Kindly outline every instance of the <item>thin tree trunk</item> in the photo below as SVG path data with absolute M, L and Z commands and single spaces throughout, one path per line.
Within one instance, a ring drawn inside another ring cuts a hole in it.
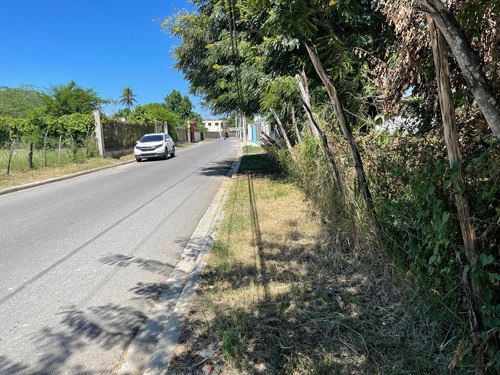
M 272 139 L 266 134 L 263 132 L 261 132 L 261 136 L 265 144 L 268 145 L 273 146 L 277 148 L 281 148 L 281 146 L 276 142 Z
M 440 0 L 417 0 L 418 8 L 428 14 L 432 19 L 445 38 L 466 79 L 469 86 L 487 122 L 496 138 L 500 140 L 500 104 L 489 84 L 486 76 L 480 65 L 479 59 L 472 49 L 463 32 L 453 16 Z
M 297 123 L 295 115 L 295 108 L 293 107 L 292 106 L 291 111 L 292 122 L 296 135 L 298 144 L 299 143 L 303 142 L 302 141 L 300 133 L 298 129 Z
M 28 156 L 28 165 L 30 170 L 33 169 L 33 142 L 31 142 L 30 145 L 30 150 Z
M 7 168 L 7 175 L 9 175 L 10 171 L 11 162 L 13 154 L 15 148 L 15 144 L 16 140 L 14 138 L 13 140 L 10 152 Z
M 285 141 L 287 148 L 289 151 L 293 159 L 295 160 L 295 157 L 293 153 L 293 149 L 287 135 L 279 117 L 276 112 L 273 108 L 270 108 L 271 113 L 272 113 L 276 120 L 282 136 Z
M 312 133 L 315 139 L 320 140 L 320 132 L 319 128 L 315 122 L 311 110 L 311 106 L 307 81 L 306 77 L 304 72 L 302 72 L 302 77 L 297 74 L 295 77 L 297 82 L 302 103 L 305 110 L 309 125 Z
M 321 60 L 316 47 L 311 40 L 307 40 L 305 44 L 312 62 L 318 74 L 327 90 L 333 108 L 335 112 L 343 134 L 347 142 L 354 165 L 359 187 L 365 202 L 365 208 L 372 218 L 375 225 L 377 222 L 372 197 L 369 188 L 360 154 L 356 144 L 349 124 L 348 123 L 335 86 L 329 74 L 327 73 Z
M 48 128 L 45 133 L 44 140 L 44 166 L 47 167 L 47 144 Z
M 75 155 L 75 143 L 74 138 L 71 134 L 71 143 L 72 147 L 71 145 L 72 158 L 74 161 Z
M 58 158 L 58 162 L 60 165 L 61 161 L 61 157 L 62 141 L 62 135 L 60 135 L 59 140 Z
M 484 330 L 480 308 L 480 291 L 474 279 L 473 272 L 475 267 L 471 262 L 476 256 L 475 245 L 476 233 L 470 214 L 467 197 L 464 192 L 460 195 L 460 191 L 465 191 L 465 182 L 461 163 L 462 159 L 459 146 L 449 72 L 449 65 L 446 53 L 446 45 L 442 34 L 437 28 L 431 16 L 427 15 L 427 20 L 432 44 L 433 54 L 436 71 L 440 107 L 443 121 L 444 133 L 451 168 L 458 167 L 458 178 L 453 184 L 453 193 L 458 214 L 467 263 L 472 270 L 463 282 L 471 316 L 471 326 L 476 353 L 476 375 L 484 374 L 484 354 L 481 349 L 482 343 L 481 334 Z
M 302 78 L 298 75 L 295 77 L 299 87 L 300 98 L 307 116 L 311 129 L 314 129 L 313 134 L 319 135 L 315 138 L 322 141 L 322 145 L 323 149 L 327 156 L 331 164 L 334 171 L 338 187 L 341 195 L 344 195 L 343 189 L 343 185 L 341 177 L 334 154 L 329 145 L 326 136 L 325 132 L 321 131 L 318 125 L 314 119 L 310 105 L 309 91 L 306 89 L 307 85 L 307 78 L 304 72 L 302 72 Z

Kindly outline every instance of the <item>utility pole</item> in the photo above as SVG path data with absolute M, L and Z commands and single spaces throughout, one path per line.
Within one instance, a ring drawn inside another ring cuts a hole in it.
M 241 121 L 243 129 L 243 143 L 245 147 L 247 144 L 247 135 L 248 137 L 246 126 L 246 119 L 245 115 L 242 115 Z
M 236 111 L 235 118 L 235 123 L 236 135 L 238 139 L 241 137 L 240 131 L 238 123 L 238 116 Z

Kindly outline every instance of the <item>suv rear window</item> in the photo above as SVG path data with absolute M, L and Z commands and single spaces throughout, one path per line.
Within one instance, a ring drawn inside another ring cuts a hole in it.
M 161 135 L 147 135 L 142 137 L 140 142 L 144 142 L 142 143 L 149 142 L 159 142 L 163 141 L 163 136 Z

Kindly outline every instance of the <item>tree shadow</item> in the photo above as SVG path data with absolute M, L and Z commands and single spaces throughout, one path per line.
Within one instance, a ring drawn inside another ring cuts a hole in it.
M 105 351 L 115 348 L 125 351 L 140 330 L 141 338 L 147 337 L 143 345 L 137 348 L 147 356 L 151 355 L 158 336 L 163 330 L 163 326 L 154 321 L 149 323 L 147 314 L 135 307 L 115 304 L 107 304 L 83 309 L 73 306 L 69 306 L 57 314 L 61 317 L 58 326 L 45 326 L 40 329 L 34 342 L 37 348 L 36 352 L 41 353 L 38 357 L 34 356 L 35 361 L 31 364 L 13 360 L 5 356 L 0 356 L 0 374 L 4 375 L 45 375 L 72 374 L 83 375 L 99 373 L 109 373 L 112 369 L 95 369 L 84 364 L 75 364 L 73 358 L 76 353 L 83 352 L 92 346 L 101 348 Z M 147 259 L 136 258 L 119 254 L 100 259 L 103 264 L 124 267 L 134 265 L 158 274 L 169 275 L 173 267 L 169 264 Z M 160 296 L 169 289 L 167 283 L 148 283 L 138 282 L 130 291 L 135 295 L 129 301 L 138 300 L 142 301 L 157 302 Z M 172 290 L 172 295 L 179 295 L 182 289 L 175 285 Z M 169 312 L 162 313 L 162 318 L 167 320 Z
M 240 167 L 238 173 L 242 175 L 246 175 L 250 174 L 254 177 L 265 177 L 270 179 L 274 181 L 277 180 L 286 180 L 287 178 L 275 164 L 269 162 L 270 155 L 266 154 L 251 154 L 242 156 Z
M 146 259 L 133 256 L 129 256 L 121 254 L 115 254 L 100 258 L 99 262 L 106 265 L 115 266 L 125 268 L 131 265 L 134 265 L 142 269 L 152 273 L 159 274 L 164 276 L 168 276 L 171 272 L 174 267 L 172 264 L 162 262 L 155 260 Z
M 174 243 L 175 243 L 182 247 L 180 248 L 185 248 L 188 244 L 190 240 L 190 238 L 179 238 L 174 241 Z
M 198 173 L 204 176 L 225 176 L 227 175 L 229 170 L 233 164 L 233 161 L 229 160 L 226 160 L 222 162 L 212 163 L 207 166 L 200 169 Z
M 10 360 L 8 357 L 4 356 L 0 356 L 0 374 L 5 375 L 15 375 L 23 373 L 25 373 L 28 368 L 27 366 Z
M 248 252 L 249 261 L 234 261 L 230 252 L 231 241 L 221 241 L 215 246 L 221 258 L 205 267 L 198 291 L 200 297 L 195 301 L 180 338 L 176 353 L 169 368 L 169 374 L 205 374 L 207 366 L 215 366 L 215 372 L 227 365 L 235 373 L 260 373 L 271 374 L 294 373 L 336 374 L 367 373 L 403 373 L 409 368 L 416 373 L 439 374 L 447 370 L 445 361 L 440 362 L 428 354 L 430 342 L 420 343 L 421 337 L 414 319 L 401 308 L 400 292 L 388 275 L 380 275 L 385 264 L 383 259 L 335 248 L 335 240 L 328 237 L 328 228 L 323 224 L 319 232 L 306 237 L 300 230 L 303 223 L 295 218 L 286 221 L 286 227 L 279 227 L 280 234 L 263 233 L 252 179 L 260 174 L 280 180 L 275 172 L 264 163 L 257 174 L 253 165 L 239 171 L 247 174 L 239 177 L 248 190 L 248 202 L 250 213 L 253 250 Z M 250 162 L 262 163 L 262 155 L 249 155 Z M 229 200 L 228 212 L 236 209 L 236 202 Z M 207 357 L 206 348 L 211 348 L 215 351 Z M 357 261 L 357 257 L 365 257 L 362 263 Z M 228 239 L 234 234 L 229 232 Z

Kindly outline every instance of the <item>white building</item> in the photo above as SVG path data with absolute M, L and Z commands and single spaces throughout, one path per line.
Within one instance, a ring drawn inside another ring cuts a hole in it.
M 219 134 L 227 129 L 227 120 L 204 120 L 203 122 L 205 127 L 207 128 L 209 132 L 219 132 Z

